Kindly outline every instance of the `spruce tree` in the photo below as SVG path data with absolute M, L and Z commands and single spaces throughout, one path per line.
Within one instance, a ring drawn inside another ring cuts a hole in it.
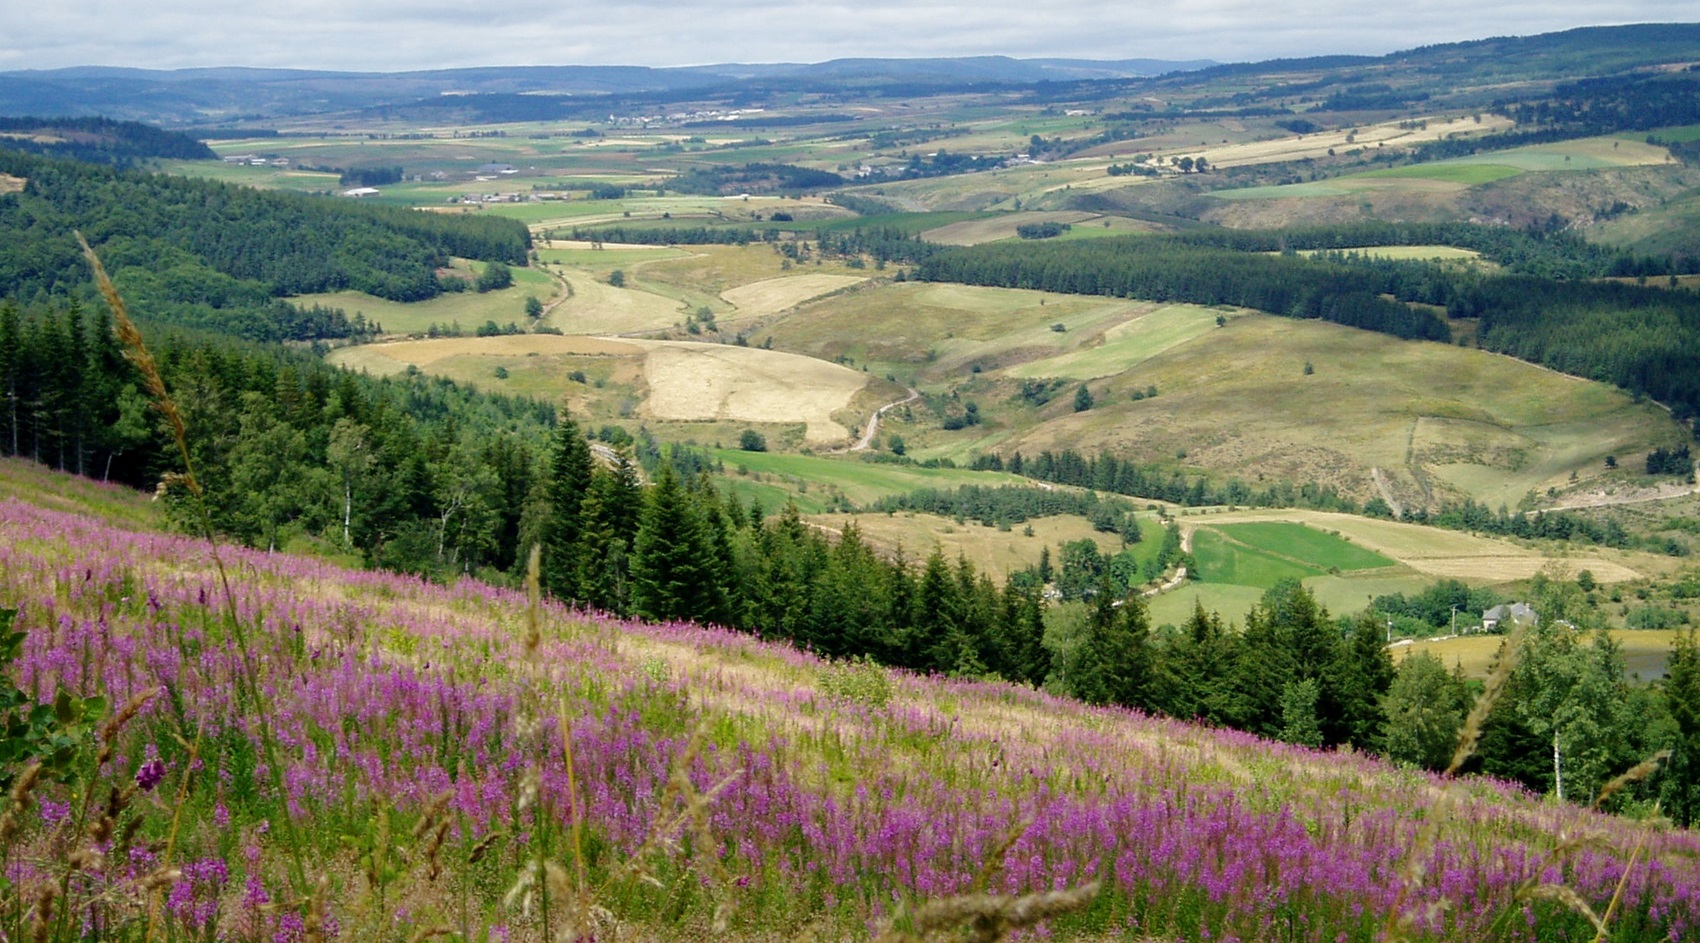
M 591 484 L 592 464 L 589 446 L 576 423 L 563 410 L 557 422 L 551 446 L 546 493 L 549 507 L 542 532 L 542 587 L 558 599 L 576 602 L 584 598 L 581 578 L 584 541 L 583 502 Z
M 698 618 L 708 609 L 712 596 L 708 581 L 707 549 L 693 503 L 670 465 L 663 465 L 658 479 L 649 490 L 634 543 L 632 565 L 632 603 L 635 614 L 653 621 L 686 621 Z

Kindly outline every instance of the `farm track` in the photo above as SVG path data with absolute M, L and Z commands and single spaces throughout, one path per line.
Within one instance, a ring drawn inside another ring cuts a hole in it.
M 920 399 L 921 395 L 917 389 L 908 388 L 908 396 L 903 399 L 885 405 L 877 409 L 871 417 L 861 437 L 846 452 L 867 451 L 878 432 L 879 419 L 888 411 Z

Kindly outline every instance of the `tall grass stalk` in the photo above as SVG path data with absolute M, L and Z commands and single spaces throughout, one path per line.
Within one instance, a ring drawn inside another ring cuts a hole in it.
M 288 796 L 265 692 L 257 675 L 257 659 L 221 554 L 206 495 L 195 470 L 187 425 L 141 333 L 128 314 L 127 306 L 92 247 L 78 230 L 75 235 L 97 285 L 114 318 L 114 329 L 125 356 L 136 368 L 152 401 L 167 423 L 184 468 L 180 480 L 190 494 L 199 520 L 202 538 L 207 542 L 225 599 L 225 623 L 237 645 L 241 668 L 237 674 L 241 692 L 252 708 L 288 847 L 288 862 L 292 885 L 298 895 L 309 898 L 303 839 L 289 807 Z

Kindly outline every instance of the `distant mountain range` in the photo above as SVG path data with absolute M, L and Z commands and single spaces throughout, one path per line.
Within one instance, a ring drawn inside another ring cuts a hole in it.
M 829 97 L 846 93 L 890 97 L 1015 88 L 1029 89 L 1035 102 L 1086 99 L 1133 84 L 1163 90 L 1211 88 L 1210 107 L 1256 107 L 1259 97 L 1420 95 L 1448 105 L 1472 107 L 1549 90 L 1554 83 L 1655 68 L 1669 70 L 1700 62 L 1700 24 L 1676 23 L 1584 28 L 1526 37 L 1505 37 L 1427 46 L 1381 56 L 1334 55 L 1230 65 L 1204 60 L 1019 59 L 997 56 L 915 59 L 854 58 L 815 63 L 733 64 L 668 68 L 629 66 L 494 67 L 391 73 L 334 72 L 230 67 L 166 71 L 102 67 L 0 72 L 0 116 L 93 116 L 142 121 L 177 129 L 263 128 L 310 116 L 347 115 L 352 119 L 427 119 L 448 121 L 591 120 L 613 113 L 643 113 L 693 101 L 728 109 L 756 107 L 801 93 Z
M 239 68 L 208 68 L 165 71 L 127 68 L 87 67 L 0 73 L 0 115 L 104 116 L 176 126 L 211 125 L 411 105 L 432 97 L 456 95 L 545 95 L 583 97 L 640 96 L 660 101 L 691 93 L 773 83 L 869 87 L 922 84 L 929 88 L 1142 78 L 1217 65 L 1213 61 L 1028 59 L 976 57 L 947 59 L 844 59 L 812 64 L 734 64 L 689 67 L 581 66 L 495 67 L 395 73 L 371 73 Z

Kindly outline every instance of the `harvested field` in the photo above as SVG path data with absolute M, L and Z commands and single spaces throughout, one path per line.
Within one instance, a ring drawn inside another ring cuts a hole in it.
M 460 380 L 482 381 L 494 367 L 510 360 L 519 366 L 536 357 L 570 355 L 624 358 L 641 368 L 639 387 L 648 391 L 639 412 L 659 421 L 703 422 L 717 420 L 751 423 L 806 423 L 805 446 L 841 445 L 852 436 L 832 415 L 847 408 L 870 380 L 867 374 L 804 356 L 768 350 L 714 344 L 637 340 L 618 340 L 572 335 L 529 334 L 476 338 L 451 338 L 346 347 L 332 353 L 331 361 L 340 365 L 383 375 L 401 372 L 411 365 Z M 564 384 L 560 390 L 527 390 L 553 397 L 572 388 Z
M 1484 114 L 1479 122 L 1467 117 L 1429 119 L 1425 128 L 1401 128 L 1399 121 L 1364 127 L 1323 131 L 1305 135 L 1295 135 L 1271 140 L 1203 148 L 1191 154 L 1205 157 L 1210 164 L 1220 168 L 1326 157 L 1331 149 L 1342 151 L 1356 147 L 1405 146 L 1443 138 L 1452 134 L 1475 136 L 1509 130 L 1514 124 L 1507 118 Z
M 383 375 L 401 372 L 410 364 L 426 370 L 452 358 L 466 356 L 524 357 L 531 355 L 561 355 L 642 356 L 643 348 L 631 343 L 591 337 L 541 334 L 527 334 L 476 338 L 446 338 L 351 346 L 335 350 L 328 359 L 336 365 Z
M 26 183 L 25 179 L 3 174 L 0 174 L 0 194 L 21 191 Z
M 831 416 L 845 407 L 868 382 L 868 374 L 800 355 L 727 345 L 648 342 L 645 372 L 650 392 L 643 411 L 654 419 L 685 421 L 715 419 L 765 423 L 806 422 L 805 444 L 811 446 L 839 444 L 849 439 L 852 432 Z
M 810 273 L 761 280 L 725 290 L 720 297 L 738 309 L 731 317 L 759 317 L 775 314 L 817 297 L 866 281 L 865 277 L 820 273 Z
M 649 292 L 632 288 L 617 288 L 606 283 L 609 271 L 569 270 L 562 276 L 572 289 L 572 295 L 550 311 L 547 321 L 569 334 L 613 334 L 636 333 L 668 329 L 685 319 L 686 308 L 679 301 Z

